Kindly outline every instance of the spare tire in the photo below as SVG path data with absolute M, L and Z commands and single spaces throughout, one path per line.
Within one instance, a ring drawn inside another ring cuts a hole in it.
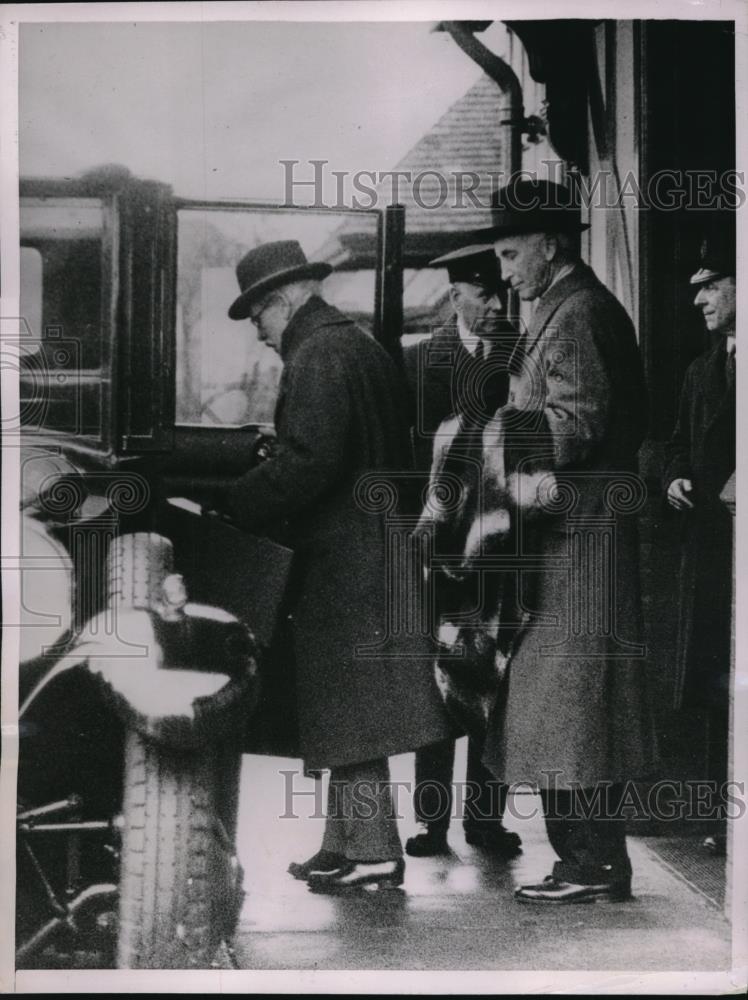
M 121 818 L 120 877 L 117 966 L 124 969 L 182 969 L 209 968 L 219 943 L 232 937 L 243 901 L 243 874 L 234 850 L 238 786 L 241 756 L 236 746 L 217 733 L 214 741 L 187 748 L 168 746 L 150 739 L 131 725 L 125 738 L 124 787 Z M 139 608 L 154 614 L 162 601 L 161 584 L 171 570 L 171 543 L 161 536 L 141 532 L 115 540 L 109 563 L 109 607 Z

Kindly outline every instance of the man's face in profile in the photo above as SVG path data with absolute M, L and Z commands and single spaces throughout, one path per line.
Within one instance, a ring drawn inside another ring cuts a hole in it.
M 736 325 L 736 282 L 734 277 L 727 276 L 714 279 L 701 285 L 694 299 L 694 305 L 701 308 L 707 329 L 711 332 L 734 334 Z
M 281 292 L 273 291 L 252 305 L 249 318 L 257 330 L 259 340 L 265 343 L 279 354 L 280 352 L 282 336 L 288 324 L 288 304 Z
M 502 280 L 508 282 L 521 299 L 531 301 L 537 298 L 545 292 L 550 282 L 550 263 L 552 255 L 548 237 L 542 233 L 532 233 L 501 237 L 494 242 L 495 253 L 500 264 Z

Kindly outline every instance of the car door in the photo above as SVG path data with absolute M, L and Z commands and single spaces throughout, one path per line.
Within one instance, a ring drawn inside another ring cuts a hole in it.
M 172 222 L 176 248 L 173 279 L 174 407 L 173 446 L 162 463 L 162 488 L 169 496 L 179 495 L 203 504 L 263 457 L 264 447 L 274 434 L 273 419 L 282 365 L 280 357 L 257 337 L 257 330 L 247 321 L 234 322 L 228 318 L 228 307 L 239 292 L 235 274 L 236 263 L 251 247 L 276 239 L 298 239 L 308 259 L 329 261 L 335 270 L 322 284 L 322 297 L 342 310 L 393 352 L 398 351 L 402 311 L 402 284 L 400 260 L 402 209 L 356 210 L 272 206 L 257 202 L 216 202 L 182 199 L 175 201 Z

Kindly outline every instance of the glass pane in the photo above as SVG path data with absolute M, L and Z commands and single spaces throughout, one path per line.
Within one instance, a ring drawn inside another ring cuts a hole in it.
M 101 436 L 102 396 L 109 386 L 103 367 L 102 289 L 103 285 L 102 252 L 104 216 L 102 203 L 95 199 L 30 199 L 22 202 L 20 212 L 21 249 L 20 264 L 22 314 L 27 342 L 22 344 L 21 381 L 21 422 L 28 428 L 43 426 L 50 429 L 89 436 Z
M 322 213 L 269 210 L 220 210 L 182 209 L 178 219 L 176 423 L 215 426 L 272 425 L 282 363 L 278 354 L 258 339 L 255 327 L 248 321 L 230 321 L 226 311 L 239 293 L 235 270 L 237 262 L 251 248 L 265 242 L 283 239 L 297 239 L 309 260 L 327 260 L 338 269 L 322 283 L 322 296 L 365 328 L 372 330 L 374 310 L 376 274 L 370 262 L 372 245 L 375 249 L 376 217 L 361 215 L 361 227 L 370 250 L 361 266 L 341 247 L 340 236 L 358 222 L 348 213 Z
M 21 355 L 28 356 L 39 353 L 41 347 L 42 313 L 43 262 L 39 250 L 33 247 L 24 246 L 20 247 L 20 306 L 22 321 L 20 333 L 21 339 L 20 345 Z
M 453 319 L 453 312 L 449 300 L 449 276 L 446 268 L 426 267 L 417 269 L 405 269 L 403 276 L 403 309 L 404 327 L 402 341 L 403 348 L 423 338 Z

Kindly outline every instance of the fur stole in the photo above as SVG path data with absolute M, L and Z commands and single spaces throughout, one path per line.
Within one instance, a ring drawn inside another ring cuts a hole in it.
M 438 636 L 435 677 L 447 710 L 467 734 L 481 743 L 511 657 L 528 621 L 517 596 L 517 558 L 528 533 L 535 530 L 539 515 L 552 508 L 556 482 L 553 472 L 553 443 L 544 411 L 519 411 L 503 406 L 484 427 L 470 427 L 464 419 L 455 416 L 443 422 L 435 434 L 432 466 L 424 507 L 415 532 L 427 537 L 428 573 Z M 507 565 L 514 555 L 514 567 Z

